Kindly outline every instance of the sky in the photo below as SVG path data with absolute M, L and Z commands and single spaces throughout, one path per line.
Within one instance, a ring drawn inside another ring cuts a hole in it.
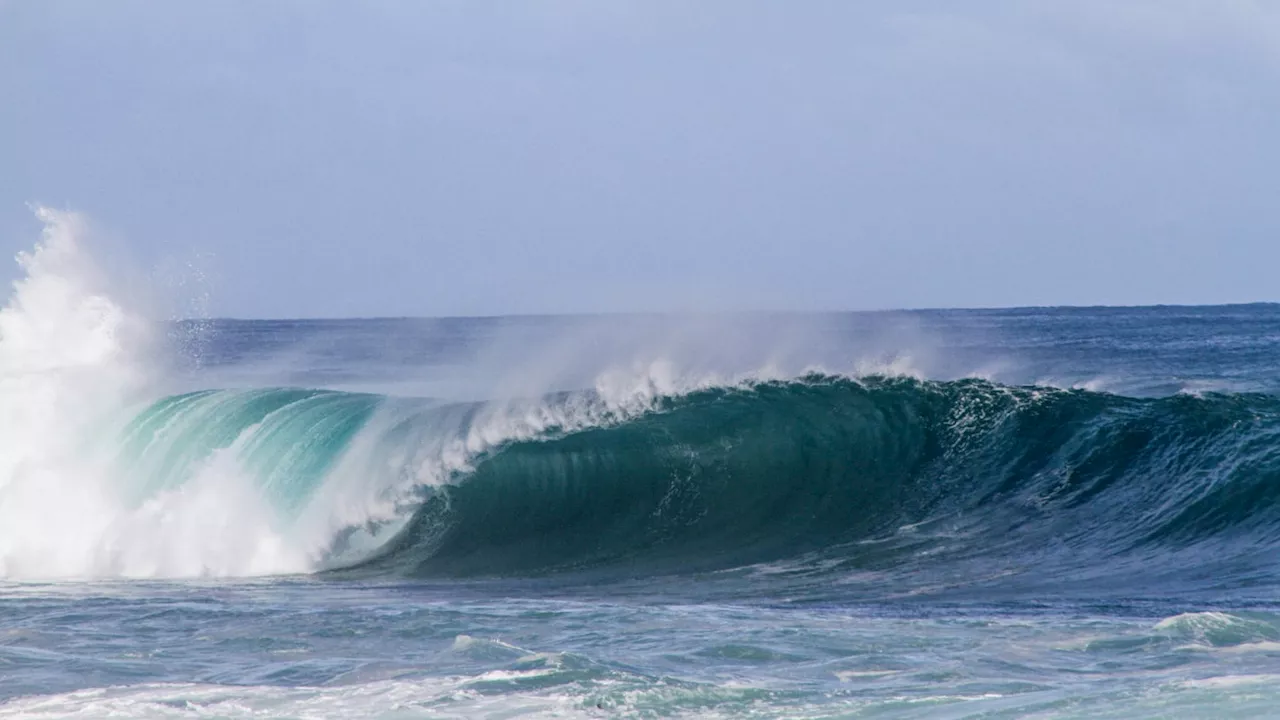
M 1269 0 L 779 1 L 466 0 L 338 2 L 323 0 L 0 0 L 0 254 L 29 248 L 40 234 L 32 203 L 79 211 L 91 222 L 106 260 L 202 299 L 200 313 L 241 317 L 320 317 L 697 310 L 847 310 L 883 308 L 1280 301 L 1280 4 Z

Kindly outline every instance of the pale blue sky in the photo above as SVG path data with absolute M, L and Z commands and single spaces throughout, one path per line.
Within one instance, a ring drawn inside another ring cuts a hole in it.
M 1280 3 L 1221 0 L 840 2 L 656 1 L 427 2 L 0 0 L 0 251 L 9 254 L 31 244 L 38 232 L 29 201 L 83 211 L 108 238 L 109 251 L 146 270 L 194 264 L 208 276 L 212 314 L 243 316 L 346 316 L 687 309 L 858 309 L 896 307 L 1237 302 L 1280 299 Z

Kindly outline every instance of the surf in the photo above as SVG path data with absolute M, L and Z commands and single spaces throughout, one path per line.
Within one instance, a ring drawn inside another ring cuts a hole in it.
M 503 444 L 484 455 L 464 477 L 430 488 L 405 531 L 369 564 L 384 570 L 427 576 L 519 575 L 610 568 L 633 574 L 695 573 L 807 557 L 807 567 L 889 571 L 903 574 L 972 561 L 1020 566 L 1025 574 L 1045 576 L 1070 572 L 1129 571 L 1124 559 L 1215 544 L 1219 561 L 1273 544 L 1280 522 L 1275 484 L 1280 468 L 1272 443 L 1280 423 L 1280 403 L 1270 396 L 1213 395 L 1139 400 L 1085 391 L 1008 387 L 978 380 L 935 382 L 901 378 L 818 376 L 711 388 L 664 399 L 646 413 L 619 423 Z
M 161 368 L 164 327 L 118 301 L 82 246 L 83 222 L 75 215 L 40 210 L 46 228 L 37 249 L 18 258 L 25 273 L 0 316 L 0 576 L 7 578 L 167 577 L 323 574 L 332 577 L 529 577 L 589 573 L 636 577 L 754 568 L 793 574 L 873 572 L 920 577 L 971 570 L 983 577 L 1045 578 L 1121 576 L 1175 561 L 1216 582 L 1247 581 L 1249 566 L 1280 537 L 1280 456 L 1273 450 L 1280 423 L 1280 401 L 1267 394 L 1208 393 L 1136 398 L 1083 389 L 1004 385 L 976 378 L 933 380 L 899 374 L 764 371 L 732 375 L 684 372 L 670 361 L 609 368 L 585 388 L 467 400 L 279 386 L 174 389 Z

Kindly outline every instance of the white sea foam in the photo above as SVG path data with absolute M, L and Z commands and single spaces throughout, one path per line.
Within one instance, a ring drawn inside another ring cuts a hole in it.
M 325 688 L 259 687 L 234 687 L 192 684 L 161 684 L 91 689 L 62 694 L 18 699 L 0 706 L 0 718 L 94 718 L 111 717 L 154 718 L 265 717 L 347 718 L 356 717 L 427 717 L 454 718 L 495 717 L 593 717 L 580 697 L 558 694 L 486 695 L 469 688 L 472 682 L 520 679 L 496 677 L 490 678 L 439 678 L 410 681 L 380 681 L 366 684 Z
M 298 571 L 306 568 L 273 526 L 273 517 L 228 456 L 211 457 L 191 483 L 137 502 L 129 500 L 129 478 L 117 474 L 106 429 L 129 408 L 152 397 L 155 371 L 148 359 L 152 346 L 147 318 L 118 302 L 82 244 L 87 225 L 76 214 L 40 208 L 36 212 L 46 226 L 36 249 L 17 258 L 26 275 L 15 283 L 11 299 L 0 313 L 0 577 L 167 576 L 224 575 Z

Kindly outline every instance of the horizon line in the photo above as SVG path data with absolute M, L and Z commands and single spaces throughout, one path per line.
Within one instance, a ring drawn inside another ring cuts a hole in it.
M 1270 306 L 1280 306 L 1280 301 L 1252 301 L 1245 302 L 1200 304 L 1182 303 L 1161 303 L 1122 305 L 1088 304 L 940 307 L 924 307 L 826 310 L 762 309 L 732 310 L 665 310 L 545 312 L 517 312 L 502 314 L 392 315 L 308 316 L 280 317 L 219 316 L 174 318 L 167 322 L 256 322 L 269 321 L 292 322 L 443 320 L 494 320 L 514 318 L 528 319 L 687 316 L 810 315 L 863 315 L 907 313 L 974 312 L 1007 312 L 1037 310 L 1116 310 L 1218 308 L 1236 308 Z

